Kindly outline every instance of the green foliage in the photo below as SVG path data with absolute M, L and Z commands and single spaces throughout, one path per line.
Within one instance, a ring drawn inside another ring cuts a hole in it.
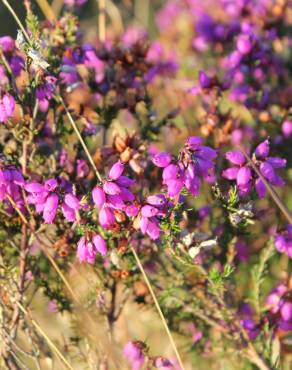
M 257 313 L 260 314 L 261 310 L 261 291 L 263 283 L 264 283 L 267 272 L 268 263 L 274 254 L 275 250 L 274 245 L 272 237 L 268 242 L 266 247 L 262 251 L 259 256 L 259 260 L 257 264 L 252 268 L 251 275 L 253 285 L 253 289 L 250 290 L 250 296 L 249 300 L 253 305 Z
M 217 269 L 212 269 L 209 273 L 209 277 L 212 282 L 217 289 L 222 288 L 224 285 L 225 280 L 233 273 L 234 269 L 234 267 L 227 263 L 228 264 L 225 264 L 223 272 L 221 272 Z

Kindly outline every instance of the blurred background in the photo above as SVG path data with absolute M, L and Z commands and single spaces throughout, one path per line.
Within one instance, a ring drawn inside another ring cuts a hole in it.
M 157 9 L 158 9 L 167 1 L 161 0 L 118 0 L 116 1 L 112 0 L 107 3 L 108 11 L 120 24 L 121 20 L 124 26 L 135 23 L 137 25 L 146 26 L 151 34 L 155 33 L 154 20 L 154 15 Z M 82 27 L 87 27 L 89 26 L 93 28 L 97 26 L 98 14 L 98 0 L 89 0 L 84 7 L 80 10 L 79 15 L 81 21 Z M 8 11 L 3 5 L 0 0 L 0 35 L 8 34 L 14 36 L 16 35 L 16 26 L 14 21 Z M 22 20 L 25 16 L 25 12 L 23 4 L 23 0 L 10 0 L 10 3 Z M 54 0 L 49 2 L 54 10 L 60 11 L 64 0 Z M 39 8 L 36 1 L 32 1 L 35 13 L 42 19 L 44 19 L 43 15 Z M 123 19 L 116 19 L 120 17 Z

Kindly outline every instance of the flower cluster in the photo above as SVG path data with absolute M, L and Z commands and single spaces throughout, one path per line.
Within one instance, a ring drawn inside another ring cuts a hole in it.
M 259 198 L 265 197 L 267 190 L 265 185 L 261 178 L 260 179 L 241 151 L 231 151 L 226 153 L 226 159 L 234 165 L 234 166 L 223 171 L 222 176 L 227 179 L 236 181 L 240 196 L 245 196 L 250 193 L 254 186 Z M 282 178 L 276 174 L 276 170 L 286 166 L 286 160 L 278 157 L 269 157 L 269 153 L 270 149 L 269 144 L 269 140 L 266 140 L 258 145 L 253 154 L 252 159 L 255 165 L 266 180 L 266 181 L 272 185 L 280 187 L 284 186 L 284 182 Z
M 92 235 L 88 235 L 81 237 L 77 245 L 77 255 L 81 263 L 82 262 L 86 262 L 92 264 L 95 262 L 97 252 L 101 254 L 101 256 L 105 256 L 107 252 L 106 242 L 104 240 L 100 235 L 94 234 Z
M 163 177 L 163 184 L 167 186 L 167 192 L 169 197 L 177 197 L 181 192 L 184 187 L 194 196 L 198 196 L 200 189 L 200 178 L 202 177 L 209 182 L 214 181 L 214 160 L 218 153 L 213 149 L 207 146 L 202 145 L 204 141 L 199 137 L 190 137 L 187 141 L 184 147 L 180 152 L 177 161 L 172 161 L 172 157 L 167 153 L 162 153 L 156 154 L 153 158 L 153 163 L 158 167 L 163 168 L 162 179 Z
M 132 204 L 135 199 L 134 194 L 128 189 L 136 182 L 123 174 L 125 166 L 121 161 L 117 161 L 111 168 L 108 174 L 108 179 L 104 181 L 102 186 L 98 185 L 92 190 L 92 198 L 99 211 L 99 221 L 102 227 L 106 229 L 114 225 L 117 220 L 125 214 L 130 217 L 135 216 L 138 212 L 138 208 Z
M 37 213 L 42 213 L 45 223 L 51 224 L 55 219 L 59 204 L 62 203 L 61 209 L 66 221 L 73 222 L 77 220 L 77 213 L 83 206 L 80 201 L 72 192 L 72 185 L 62 178 L 56 179 L 53 178 L 45 181 L 43 184 L 36 182 L 27 182 L 24 187 L 26 191 L 29 195 L 27 197 L 27 202 L 34 205 Z
M 266 300 L 266 306 L 270 313 L 270 320 L 272 324 L 276 325 L 277 328 L 283 331 L 292 331 L 292 310 L 291 291 L 286 285 L 280 284 L 270 292 Z

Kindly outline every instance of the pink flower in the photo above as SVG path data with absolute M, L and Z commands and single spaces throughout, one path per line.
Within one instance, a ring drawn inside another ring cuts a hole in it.
M 115 163 L 110 170 L 108 176 L 110 180 L 117 180 L 122 174 L 124 170 L 124 164 L 120 161 L 119 161 Z
M 0 100 L 0 122 L 5 122 L 10 118 L 12 117 L 15 107 L 15 102 L 14 97 L 7 93 L 5 94 L 4 94 Z
M 104 191 L 100 186 L 96 186 L 93 190 L 92 193 L 92 197 L 95 204 L 98 208 L 100 208 L 105 204 L 106 200 L 106 196 Z
M 106 255 L 107 251 L 106 243 L 102 237 L 97 234 L 93 235 L 91 239 L 87 236 L 82 236 L 77 245 L 77 255 L 79 259 L 80 262 L 86 262 L 92 264 L 96 261 L 95 260 L 97 252 L 101 254 L 103 257 Z
M 125 358 L 129 361 L 132 366 L 132 370 L 140 370 L 144 364 L 145 358 L 144 353 L 143 355 L 144 344 L 141 342 L 135 341 L 137 342 L 129 342 L 125 345 L 123 353 L 124 353 Z

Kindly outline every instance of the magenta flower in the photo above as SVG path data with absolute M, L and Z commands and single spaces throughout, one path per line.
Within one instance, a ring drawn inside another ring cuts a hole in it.
M 169 165 L 172 159 L 170 154 L 168 153 L 163 152 L 155 155 L 152 159 L 153 163 L 158 167 L 160 167 L 164 168 Z
M 77 212 L 84 206 L 82 206 L 80 201 L 76 196 L 71 193 L 67 193 L 64 198 L 64 201 L 62 205 L 62 212 L 66 220 L 70 222 L 74 222 L 77 221 Z
M 266 306 L 270 313 L 269 318 L 270 322 L 275 325 L 277 329 L 280 329 L 284 331 L 292 331 L 292 303 L 290 298 L 291 292 L 286 285 L 280 284 L 275 288 L 271 291 L 266 300 Z
M 90 170 L 88 165 L 87 161 L 86 161 L 82 159 L 78 159 L 77 162 L 77 168 L 76 170 L 78 178 L 84 178 L 88 175 Z
M 146 204 L 141 208 L 141 212 L 139 224 L 142 233 L 148 235 L 152 240 L 156 240 L 160 237 L 160 233 L 159 218 L 165 216 L 166 212 L 165 211 L 165 207 L 167 204 L 167 200 L 163 194 L 156 195 L 149 196 L 146 200 L 148 204 Z
M 36 182 L 29 182 L 25 184 L 25 190 L 29 193 L 27 197 L 27 202 L 34 205 L 37 213 L 42 213 L 45 223 L 51 224 L 55 219 L 59 205 L 61 205 L 62 212 L 66 220 L 70 222 L 74 222 L 77 221 L 77 213 L 80 209 L 86 207 L 80 201 L 72 192 L 72 186 L 61 178 L 58 180 L 53 178 L 48 180 L 43 184 Z
M 161 370 L 173 370 L 174 368 L 174 367 L 171 361 L 166 358 L 159 356 L 161 357 L 156 357 L 153 362 L 154 367 Z
M 201 180 L 200 179 L 202 176 L 208 182 L 214 174 L 214 164 L 213 162 L 217 155 L 216 151 L 209 147 L 202 145 L 203 141 L 201 137 L 190 137 L 187 141 L 183 149 L 180 151 L 178 160 L 175 163 L 171 162 L 171 156 L 166 153 L 161 153 L 157 155 L 152 159 L 154 164 L 155 164 L 159 167 L 163 167 L 163 172 L 162 174 L 163 182 L 167 187 L 168 197 L 174 197 L 178 196 L 184 187 L 195 197 L 199 194 Z
M 18 170 L 11 166 L 4 167 L 0 167 L 0 202 L 4 202 L 8 212 L 12 212 L 13 208 L 10 202 L 7 198 L 7 194 L 11 197 L 20 209 L 24 212 L 24 203 L 22 195 L 21 190 L 25 183 L 22 173 Z
M 124 171 L 124 165 L 120 160 L 113 165 L 108 174 L 109 179 L 112 180 L 118 180 Z
M 142 342 L 136 341 L 134 342 L 128 342 L 125 346 L 123 352 L 126 359 L 128 360 L 132 367 L 132 370 L 140 370 L 142 367 L 145 361 L 145 357 L 143 353 L 144 345 Z
M 51 224 L 54 221 L 57 211 L 59 199 L 57 195 L 58 194 L 53 193 L 46 198 L 46 202 L 44 203 L 43 212 L 43 216 L 45 223 Z
M 36 91 L 36 97 L 38 101 L 39 106 L 39 110 L 42 112 L 46 112 L 48 110 L 50 101 L 53 97 L 56 86 L 57 79 L 52 76 L 48 76 L 45 78 L 45 82 L 41 85 L 37 86 Z
M 280 253 L 284 253 L 288 255 L 291 259 L 292 257 L 292 224 L 288 224 L 286 228 L 287 229 L 282 232 L 277 234 L 276 235 L 274 238 L 275 247 Z
M 292 121 L 290 118 L 288 121 L 288 119 L 284 121 L 282 125 L 282 130 L 283 136 L 287 139 L 292 137 Z
M 4 37 L 0 37 L 0 48 L 4 51 L 2 52 L 6 53 L 4 54 L 13 52 L 13 51 L 15 47 L 15 42 L 13 38 L 9 36 L 2 36 Z
M 13 96 L 8 93 L 5 93 L 0 99 L 0 122 L 7 122 L 8 119 L 11 118 L 14 112 L 15 106 L 15 101 L 13 97 Z
M 102 186 L 100 185 L 95 186 L 92 192 L 92 197 L 93 201 L 99 210 L 99 221 L 102 227 L 108 229 L 116 223 L 114 210 L 125 212 L 128 217 L 133 217 L 137 215 L 139 209 L 132 204 L 134 202 L 135 198 L 134 194 L 128 188 L 136 182 L 126 176 L 122 176 L 125 168 L 122 162 L 118 160 L 111 168 L 108 175 L 108 180 L 104 181 Z
M 77 245 L 77 255 L 79 259 L 80 262 L 86 262 L 92 264 L 96 261 L 95 260 L 97 252 L 101 254 L 104 258 L 107 252 L 107 249 L 106 244 L 104 240 L 100 235 L 94 234 L 95 235 L 82 236 Z
M 239 151 L 230 151 L 225 154 L 226 159 L 234 165 L 234 166 L 227 169 L 222 172 L 223 177 L 229 180 L 235 181 L 239 190 L 239 195 L 242 196 L 248 195 L 254 186 L 257 193 L 260 198 L 264 197 L 267 191 L 266 187 L 261 179 L 257 175 L 250 165 L 250 164 L 246 162 L 245 156 Z M 252 157 L 254 163 L 258 168 L 261 173 L 269 183 L 275 186 L 283 186 L 284 182 L 281 177 L 277 175 L 275 170 L 286 166 L 286 160 L 278 157 L 269 157 L 269 141 L 267 140 L 258 145 Z
M 256 322 L 253 317 L 254 317 L 254 311 L 250 305 L 248 304 L 243 304 L 240 310 L 239 315 L 241 319 L 240 322 L 242 326 L 245 330 L 249 336 L 250 340 L 255 340 L 260 333 L 260 327 Z

